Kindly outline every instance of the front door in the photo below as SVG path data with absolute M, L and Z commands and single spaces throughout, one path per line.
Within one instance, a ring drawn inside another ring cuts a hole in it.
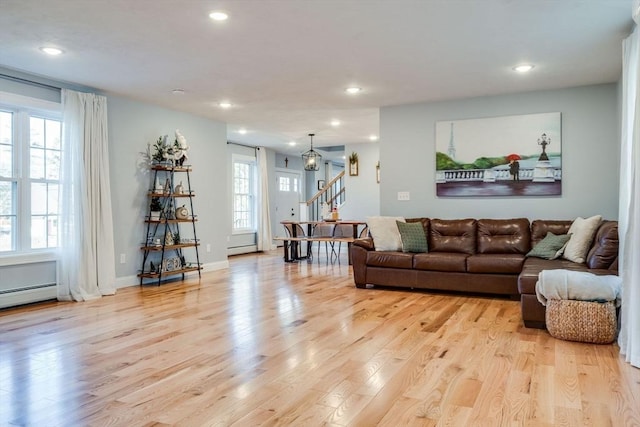
M 299 208 L 302 186 L 300 172 L 276 171 L 276 192 L 274 214 L 274 230 L 276 230 L 273 234 L 276 236 L 284 236 L 285 232 L 283 227 L 279 222 L 289 220 L 296 221 L 300 220 Z

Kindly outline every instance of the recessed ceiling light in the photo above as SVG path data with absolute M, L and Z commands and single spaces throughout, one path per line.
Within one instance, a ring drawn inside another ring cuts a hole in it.
M 296 142 L 294 141 L 290 141 L 288 144 L 291 146 L 295 146 L 296 144 Z
M 224 102 L 220 102 L 219 105 L 222 108 L 227 109 L 231 107 L 232 105 L 231 103 L 227 101 L 222 101 Z
M 336 127 L 340 125 L 342 123 L 338 120 L 335 119 L 331 121 L 331 126 L 332 126 Z
M 528 64 L 524 64 L 520 65 L 513 67 L 513 70 L 520 73 L 525 73 L 531 71 L 534 67 L 534 65 Z
M 209 16 L 210 18 L 216 21 L 223 21 L 227 20 L 229 16 L 228 15 L 227 13 L 220 11 L 214 11 L 209 14 Z
M 52 56 L 56 56 L 62 54 L 63 52 L 61 49 L 53 47 L 41 47 L 40 50 L 45 53 Z
M 376 135 L 370 135 L 369 139 L 372 141 L 374 141 L 378 140 L 378 136 Z
M 363 90 L 359 87 L 352 86 L 347 88 L 346 89 L 345 91 L 350 94 L 356 94 L 362 91 Z
M 173 89 L 172 92 L 175 95 L 184 95 L 185 92 L 184 89 L 183 89 L 175 88 L 177 89 Z
M 247 133 L 247 130 L 243 128 L 241 130 L 240 128 L 238 132 L 243 135 Z

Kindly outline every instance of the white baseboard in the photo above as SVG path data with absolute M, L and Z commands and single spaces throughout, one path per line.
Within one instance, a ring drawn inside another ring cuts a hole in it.
M 138 286 L 140 283 L 140 278 L 135 275 L 130 276 L 125 276 L 117 278 L 115 284 L 116 289 L 134 286 Z M 203 264 L 203 268 L 202 272 L 206 272 L 219 270 L 224 269 L 229 267 L 229 262 L 226 260 L 222 261 L 212 263 Z M 197 276 L 198 272 L 196 271 L 185 273 L 185 278 L 191 278 Z
M 219 270 L 229 268 L 229 263 L 228 259 L 223 261 L 219 261 L 213 263 L 203 264 L 203 272 L 207 272 Z
M 135 275 L 131 276 L 125 276 L 116 278 L 115 285 L 116 289 L 117 289 L 139 285 L 139 281 L 140 279 Z

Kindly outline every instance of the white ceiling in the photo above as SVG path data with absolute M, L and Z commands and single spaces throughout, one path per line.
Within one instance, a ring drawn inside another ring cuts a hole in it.
M 596 84 L 618 81 L 621 71 L 621 42 L 632 29 L 630 0 L 201 0 L 0 0 L 0 66 L 99 89 L 105 92 L 228 122 L 228 140 L 253 145 L 265 145 L 285 153 L 299 153 L 308 149 L 308 133 L 315 132 L 314 144 L 321 147 L 364 142 L 379 132 L 379 107 L 383 106 Z M 66 53 L 57 57 L 46 57 L 38 49 L 46 44 L 62 48 Z M 532 72 L 525 75 L 514 73 L 511 67 L 524 62 L 536 64 Z M 207 15 L 214 10 L 223 10 L 231 16 L 226 22 L 213 22 Z M 358 96 L 345 95 L 344 88 L 354 84 L 364 89 Z M 225 99 L 234 105 L 226 111 L 216 105 Z M 171 94 L 176 87 L 186 91 L 182 96 Z M 329 123 L 338 118 L 342 124 L 334 129 Z M 237 132 L 240 127 L 249 130 L 244 136 Z M 287 142 L 298 141 L 292 149 Z

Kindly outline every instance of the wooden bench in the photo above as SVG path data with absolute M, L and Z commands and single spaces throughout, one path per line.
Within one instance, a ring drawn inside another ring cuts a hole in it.
M 312 257 L 310 244 L 307 249 L 307 256 L 297 256 L 297 245 L 302 242 L 306 242 L 310 243 L 317 242 L 325 242 L 333 244 L 338 243 L 347 243 L 349 250 L 351 243 L 356 239 L 352 237 L 313 236 L 306 236 L 302 237 L 274 237 L 273 240 L 284 242 L 284 262 L 292 262 L 304 259 L 309 259 Z M 351 264 L 350 251 L 349 252 L 349 264 Z

